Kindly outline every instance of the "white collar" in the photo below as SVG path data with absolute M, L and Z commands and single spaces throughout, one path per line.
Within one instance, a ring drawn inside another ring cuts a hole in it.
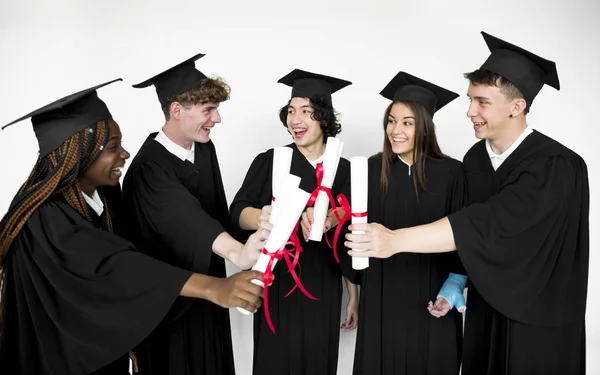
M 496 154 L 492 149 L 489 140 L 486 139 L 486 149 L 489 156 L 491 160 L 495 170 L 501 165 L 503 161 L 507 159 L 516 149 L 524 140 L 527 136 L 533 133 L 533 129 L 527 125 L 527 126 L 519 136 L 508 149 L 507 149 L 501 154 Z
M 314 160 L 309 160 L 307 157 L 307 161 L 316 169 L 316 165 L 321 162 L 323 162 L 325 153 L 323 153 L 320 157 Z
M 97 190 L 94 190 L 92 197 L 89 196 L 82 191 L 82 193 L 83 197 L 86 202 L 96 213 L 99 217 L 103 213 L 104 207 L 104 205 L 101 199 Z
M 166 135 L 162 129 L 161 129 L 155 138 L 155 140 L 165 147 L 169 152 L 177 157 L 183 161 L 187 160 L 194 163 L 195 152 L 194 150 L 195 148 L 193 143 L 191 149 L 186 149 L 177 144 L 170 139 Z
M 397 155 L 397 156 L 402 162 L 408 166 L 408 174 L 410 177 L 411 173 L 411 170 L 412 164 L 410 164 L 403 159 L 400 155 Z

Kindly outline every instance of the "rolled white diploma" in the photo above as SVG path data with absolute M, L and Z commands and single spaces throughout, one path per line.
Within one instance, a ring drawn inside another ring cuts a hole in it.
M 276 197 L 276 201 L 272 201 L 272 207 L 271 214 L 269 219 L 269 223 L 274 224 L 278 221 L 278 217 L 281 215 L 282 209 L 281 211 L 282 206 L 278 203 L 281 199 L 288 192 L 293 191 L 299 187 L 301 181 L 300 177 L 290 174 L 286 172 L 286 174 L 279 177 L 278 185 L 279 187 L 279 191 L 277 195 L 273 195 Z
M 367 212 L 368 202 L 368 158 L 360 156 L 351 157 L 351 203 L 352 213 L 360 213 Z M 369 258 L 364 258 L 352 257 L 352 265 L 353 269 L 358 270 L 366 269 L 369 265 Z M 363 223 L 367 223 L 368 219 L 367 216 L 361 217 L 352 216 L 352 224 Z M 364 231 L 353 231 L 352 234 L 364 234 Z
M 272 210 L 270 222 L 272 224 L 274 223 L 273 219 L 277 204 L 277 197 L 279 197 L 281 190 L 282 192 L 291 187 L 286 184 L 286 178 L 289 174 L 293 151 L 290 147 L 280 146 L 278 147 L 274 147 L 273 152 L 272 181 L 272 196 L 274 199 L 271 203 Z M 299 181 L 298 184 L 294 186 L 299 187 Z
M 344 145 L 340 140 L 334 137 L 328 137 L 323 162 L 323 177 L 321 186 L 331 188 L 336 175 L 337 169 Z M 329 204 L 329 199 L 326 193 L 320 190 L 314 205 L 313 216 L 313 221 L 310 234 L 308 239 L 315 241 L 322 241 L 323 230 L 327 215 Z
M 280 197 L 277 198 L 280 206 L 280 214 L 273 226 L 271 233 L 265 245 L 265 249 L 270 253 L 276 252 L 284 246 L 289 239 L 299 218 L 303 211 L 310 196 L 310 194 L 298 188 L 286 191 L 282 191 Z M 265 273 L 271 257 L 265 254 L 261 254 L 258 260 L 252 269 Z M 251 282 L 264 288 L 264 283 L 260 280 L 255 279 Z M 240 308 L 236 308 L 242 313 L 246 315 L 251 314 L 247 310 Z M 275 258 L 271 264 L 271 270 L 273 270 L 278 261 Z

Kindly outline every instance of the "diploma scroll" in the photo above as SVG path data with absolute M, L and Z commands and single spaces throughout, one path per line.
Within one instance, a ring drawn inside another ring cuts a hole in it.
M 285 246 L 289 239 L 294 229 L 299 218 L 303 211 L 310 196 L 310 194 L 298 188 L 286 191 L 282 191 L 281 195 L 277 199 L 280 206 L 280 213 L 275 223 L 265 246 L 266 251 L 272 254 L 277 252 Z M 274 259 L 269 255 L 262 253 L 257 262 L 252 269 L 265 273 L 267 272 L 267 267 L 271 262 L 271 272 L 277 263 L 277 259 Z M 264 287 L 263 280 L 252 280 L 252 283 Z M 238 311 L 246 315 L 251 313 L 244 309 L 238 307 Z
M 274 215 L 277 209 L 277 198 L 280 196 L 281 192 L 291 188 L 294 184 L 289 184 L 290 181 L 286 178 L 289 174 L 293 151 L 290 147 L 280 146 L 273 149 L 272 183 L 272 198 L 271 207 L 272 205 L 271 217 L 269 221 L 272 225 L 274 222 Z M 298 182 L 294 187 L 299 187 L 299 177 Z
M 366 157 L 357 156 L 351 158 L 351 196 L 352 218 L 352 224 L 365 223 L 369 222 L 366 213 L 367 213 L 368 201 L 368 161 Z M 360 270 L 366 269 L 369 265 L 369 258 L 352 257 L 352 265 L 353 269 Z M 353 231 L 352 234 L 364 234 L 364 231 Z
M 323 177 L 321 182 L 321 186 L 327 189 L 331 189 L 337 170 L 344 144 L 338 139 L 334 137 L 328 137 L 323 162 Z M 327 215 L 329 204 L 329 196 L 325 191 L 320 190 L 316 199 L 313 212 L 313 221 L 310 234 L 308 239 L 315 241 L 322 241 L 323 230 Z

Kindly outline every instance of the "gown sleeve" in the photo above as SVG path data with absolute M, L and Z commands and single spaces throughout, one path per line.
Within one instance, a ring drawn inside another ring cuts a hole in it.
M 245 208 L 250 207 L 260 209 L 264 206 L 270 204 L 272 196 L 272 174 L 273 150 L 259 154 L 252 163 L 247 173 L 243 183 L 236 195 L 230 207 L 230 213 L 235 236 L 240 241 L 245 242 L 254 231 L 244 230 L 240 228 L 239 219 L 242 212 Z
M 221 224 L 210 216 L 203 208 L 199 200 L 195 197 L 181 184 L 176 175 L 153 162 L 146 162 L 130 172 L 133 174 L 128 187 L 133 193 L 128 195 L 132 201 L 130 207 L 136 211 L 136 217 L 143 222 L 142 228 L 148 228 L 157 236 L 161 243 L 170 245 L 162 253 L 152 255 L 170 264 L 199 273 L 207 274 L 211 259 L 213 242 L 225 230 Z
M 585 306 L 588 250 L 587 205 L 589 198 L 586 167 L 583 159 L 557 155 L 529 161 L 527 166 L 513 173 L 494 195 L 484 202 L 473 205 L 449 216 L 458 252 L 470 278 L 479 292 L 490 305 L 503 314 L 515 320 L 535 325 L 555 325 L 567 321 Z
M 43 205 L 34 213 L 13 243 L 8 257 L 4 317 L 5 325 L 0 346 L 0 360 L 3 368 L 19 368 L 23 374 L 88 374 L 116 360 L 150 334 L 166 314 L 192 273 L 166 264 L 135 251 L 133 245 L 116 235 L 97 229 L 64 203 L 51 202 Z

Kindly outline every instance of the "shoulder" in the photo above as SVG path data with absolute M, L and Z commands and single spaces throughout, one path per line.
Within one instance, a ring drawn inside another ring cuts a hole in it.
M 577 162 L 581 162 L 585 163 L 583 159 L 577 153 L 555 140 L 535 130 L 530 136 L 532 138 L 532 142 L 538 146 L 538 152 L 541 156 L 550 157 L 563 157 L 571 160 Z
M 476 143 L 468 150 L 463 159 L 464 164 L 475 162 L 473 161 L 479 161 L 481 157 L 481 155 L 486 155 L 487 153 L 485 145 L 485 140 L 481 140 Z

